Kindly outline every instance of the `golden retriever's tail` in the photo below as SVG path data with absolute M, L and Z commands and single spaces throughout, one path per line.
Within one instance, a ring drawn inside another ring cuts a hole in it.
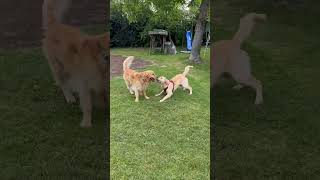
M 43 29 L 45 29 L 46 30 L 50 25 L 55 23 L 57 22 L 61 22 L 64 14 L 69 6 L 69 4 L 71 0 L 44 0 L 42 8 L 42 19 Z
M 123 63 L 123 71 L 124 71 L 130 68 L 131 65 L 134 59 L 134 56 L 130 56 L 126 58 Z
M 183 71 L 183 76 L 186 76 L 189 72 L 190 68 L 193 68 L 193 66 L 186 66 L 184 72 Z
M 265 14 L 264 14 L 251 13 L 247 14 L 243 17 L 240 19 L 240 23 L 238 31 L 235 34 L 233 38 L 233 40 L 238 41 L 239 45 L 241 45 L 250 35 L 253 29 L 256 22 L 259 21 L 265 21 L 267 17 L 266 16 Z

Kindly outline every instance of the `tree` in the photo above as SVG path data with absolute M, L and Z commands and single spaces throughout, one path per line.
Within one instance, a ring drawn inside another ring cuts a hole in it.
M 201 63 L 200 53 L 203 36 L 205 29 L 206 21 L 208 16 L 209 6 L 209 0 L 202 0 L 199 10 L 199 13 L 195 29 L 194 38 L 193 40 L 191 53 L 189 59 L 192 62 L 197 63 Z

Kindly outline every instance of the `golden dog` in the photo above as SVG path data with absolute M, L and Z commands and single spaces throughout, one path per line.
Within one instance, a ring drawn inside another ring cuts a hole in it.
M 186 76 L 189 72 L 190 68 L 193 68 L 193 66 L 186 66 L 184 72 L 175 76 L 170 80 L 168 80 L 165 78 L 167 77 L 161 76 L 156 80 L 162 85 L 163 89 L 160 93 L 155 96 L 157 96 L 161 95 L 164 91 L 166 94 L 166 96 L 159 101 L 162 102 L 171 97 L 172 96 L 174 91 L 180 86 L 182 86 L 184 90 L 186 89 L 190 90 L 189 91 L 190 96 L 192 93 L 192 88 L 189 84 L 188 80 L 186 77 Z
M 45 37 L 43 40 L 43 50 L 52 72 L 56 84 L 61 88 L 67 102 L 72 103 L 76 101 L 73 93 L 79 94 L 80 104 L 83 114 L 83 118 L 80 124 L 81 127 L 90 127 L 92 124 L 91 120 L 92 106 L 92 99 L 94 94 L 100 102 L 104 100 L 106 90 L 107 74 L 107 63 L 103 56 L 103 50 L 108 49 L 109 37 L 108 33 L 102 34 L 104 35 L 91 36 L 84 34 L 77 28 L 67 25 L 61 24 L 56 18 L 54 7 L 56 7 L 54 0 L 44 0 L 48 8 L 43 12 L 47 12 L 44 28 L 45 30 Z
M 241 48 L 242 43 L 246 40 L 251 33 L 256 21 L 260 20 L 262 21 L 266 20 L 266 15 L 264 14 L 249 13 L 240 20 L 240 26 L 237 32 L 231 40 L 224 40 L 216 42 L 213 46 L 212 55 L 213 76 L 212 81 L 212 85 L 214 86 L 223 73 L 230 73 L 234 80 L 240 83 L 233 88 L 239 89 L 246 85 L 251 87 L 255 89 L 256 93 L 255 104 L 257 105 L 263 103 L 262 86 L 261 82 L 254 77 L 251 73 L 250 58 L 247 53 L 243 50 Z
M 156 77 L 154 72 L 149 70 L 148 71 L 140 72 L 135 71 L 131 69 L 130 68 L 131 65 L 134 59 L 134 57 L 132 56 L 128 56 L 123 63 L 123 78 L 126 84 L 127 88 L 131 94 L 135 94 L 135 102 L 138 102 L 139 100 L 139 95 L 142 94 L 143 94 L 146 99 L 150 99 L 149 98 L 146 93 L 147 88 L 151 82 L 156 80 Z

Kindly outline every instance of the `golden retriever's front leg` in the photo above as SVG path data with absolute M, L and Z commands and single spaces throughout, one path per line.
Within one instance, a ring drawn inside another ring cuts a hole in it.
M 155 95 L 156 96 L 160 96 L 164 91 L 163 89 L 160 93 Z
M 76 102 L 76 100 L 71 91 L 64 85 L 62 85 L 61 88 L 63 92 L 65 98 L 67 102 L 68 103 L 72 103 Z
M 139 92 L 136 88 L 134 91 L 135 95 L 135 102 L 139 102 Z
M 159 101 L 162 102 L 171 97 L 173 94 L 172 92 L 169 92 L 164 98 Z
M 91 119 L 92 107 L 91 95 L 89 89 L 86 87 L 82 87 L 84 88 L 80 90 L 79 94 L 80 100 L 80 104 L 83 114 L 83 118 L 80 124 L 81 127 L 91 127 L 92 125 Z
M 147 96 L 146 91 L 146 90 L 143 91 L 143 92 L 145 99 L 151 99 Z

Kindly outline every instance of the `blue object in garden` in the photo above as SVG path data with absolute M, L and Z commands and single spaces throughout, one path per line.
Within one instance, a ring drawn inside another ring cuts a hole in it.
M 186 34 L 187 46 L 187 50 L 190 51 L 191 51 L 192 47 L 192 32 L 191 31 L 187 31 Z

